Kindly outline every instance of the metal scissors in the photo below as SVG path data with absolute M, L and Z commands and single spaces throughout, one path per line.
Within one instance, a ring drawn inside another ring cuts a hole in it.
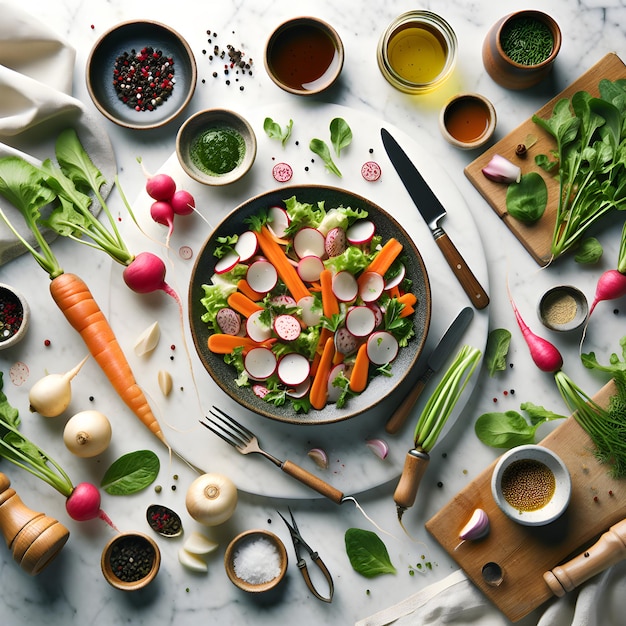
M 297 566 L 300 570 L 307 586 L 316 598 L 322 601 L 331 603 L 334 591 L 334 585 L 331 575 L 323 561 L 319 556 L 318 552 L 313 550 L 303 539 L 300 534 L 297 525 L 290 509 L 288 509 L 291 517 L 291 525 L 281 513 L 277 511 L 289 529 L 294 547 L 297 560 Z M 301 546 L 308 552 L 311 559 L 317 566 L 323 574 L 328 583 L 329 589 L 329 597 L 322 596 L 315 588 L 310 576 L 306 563 L 300 552 Z

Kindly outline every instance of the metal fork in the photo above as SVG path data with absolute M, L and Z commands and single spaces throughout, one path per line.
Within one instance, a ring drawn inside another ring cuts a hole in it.
M 283 471 L 337 504 L 341 504 L 346 498 L 343 493 L 313 474 L 294 463 L 288 460 L 282 461 L 261 448 L 258 439 L 255 434 L 214 405 L 209 412 L 213 418 L 205 417 L 206 421 L 200 421 L 200 423 L 242 454 L 258 453 L 272 462 Z

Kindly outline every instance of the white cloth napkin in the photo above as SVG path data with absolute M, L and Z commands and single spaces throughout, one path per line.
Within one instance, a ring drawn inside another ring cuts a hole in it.
M 497 609 L 465 575 L 460 569 L 442 580 L 433 584 L 399 603 L 357 622 L 355 626 L 385 626 L 389 624 L 396 626 L 418 626 L 441 625 L 511 626 L 511 622 Z M 539 626 L 623 626 L 626 622 L 626 562 L 621 562 L 595 577 L 579 588 L 558 599 L 551 600 L 531 614 L 516 623 L 520 626 L 535 624 Z
M 112 181 L 115 170 L 115 158 L 109 138 L 86 111 L 82 103 L 71 95 L 74 76 L 75 50 L 40 21 L 13 4 L 0 2 L 0 156 L 19 155 L 35 163 L 54 157 L 54 142 L 59 131 L 74 126 L 86 150 L 108 181 Z M 4 221 L 0 219 L 0 266 L 26 251 L 22 245 L 9 230 Z M 15 208 L 0 197 L 0 204 L 17 230 L 29 241 L 33 240 Z M 110 189 L 110 183 L 104 191 L 105 195 Z

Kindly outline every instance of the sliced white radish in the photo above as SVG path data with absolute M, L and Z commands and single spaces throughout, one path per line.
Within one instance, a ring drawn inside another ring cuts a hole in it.
M 219 546 L 219 544 L 211 540 L 204 535 L 197 531 L 192 531 L 188 537 L 185 540 L 183 544 L 183 548 L 190 553 L 197 556 L 205 556 L 216 550 Z
M 356 245 L 364 244 L 371 241 L 375 233 L 375 225 L 369 220 L 364 219 L 356 221 L 352 226 L 350 226 L 346 232 L 346 236 L 349 243 Z
M 241 263 L 247 261 L 253 257 L 256 253 L 258 248 L 258 241 L 256 233 L 252 231 L 244 231 L 238 238 L 237 242 L 234 247 L 234 251 L 239 255 Z
M 384 278 L 378 273 L 369 271 L 362 274 L 359 280 L 359 295 L 363 301 L 363 302 L 368 303 L 377 301 L 383 293 L 385 287 Z
M 358 294 L 359 290 L 358 284 L 353 274 L 347 270 L 342 270 L 333 275 L 332 280 L 332 290 L 334 294 L 340 301 L 347 302 L 352 302 Z
M 273 326 L 275 332 L 282 341 L 295 341 L 301 333 L 301 326 L 299 321 L 295 316 L 287 314 L 280 314 L 274 320 Z
M 301 311 L 301 318 L 306 326 L 315 326 L 319 324 L 323 315 L 322 307 L 318 304 L 317 304 L 314 296 L 306 296 L 298 300 L 297 304 Z
M 254 394 L 258 397 L 262 399 L 269 393 L 269 389 L 265 386 L 260 384 L 256 384 L 252 386 L 252 390 Z
M 297 267 L 298 274 L 303 281 L 308 282 L 314 282 L 319 280 L 320 275 L 324 268 L 323 262 L 319 256 L 313 255 L 309 255 L 301 258 Z
M 311 227 L 304 227 L 297 232 L 293 238 L 293 248 L 296 254 L 301 258 L 307 256 L 315 256 L 322 257 L 325 252 L 325 236 L 318 230 Z
M 346 369 L 346 364 L 341 363 L 334 366 L 331 370 L 329 374 L 327 389 L 328 389 L 328 393 L 327 402 L 335 403 L 339 398 L 343 390 L 341 386 L 334 384 L 335 379 L 341 375 Z
M 364 337 L 370 334 L 375 329 L 375 316 L 373 311 L 368 306 L 356 306 L 349 310 L 346 316 L 345 325 L 349 332 L 350 332 L 357 337 Z
M 241 319 L 238 313 L 230 307 L 222 307 L 216 314 L 216 321 L 222 333 L 235 336 L 238 335 L 241 329 Z
M 244 366 L 249 376 L 255 380 L 263 381 L 270 377 L 274 372 L 276 368 L 276 358 L 274 354 L 270 349 L 263 347 L 259 347 L 250 349 L 244 358 Z
M 217 261 L 215 268 L 215 274 L 222 274 L 232 270 L 239 262 L 240 258 L 238 254 L 232 251 L 230 251 Z
M 283 238 L 285 234 L 285 230 L 289 226 L 290 220 L 286 210 L 284 208 L 277 206 L 271 206 L 268 212 L 268 226 L 278 238 Z
M 367 307 L 371 308 L 374 313 L 375 317 L 375 328 L 378 328 L 383 322 L 384 317 L 383 312 L 380 306 L 377 302 L 367 303 Z
M 277 373 L 281 381 L 286 385 L 292 387 L 296 387 L 304 382 L 308 379 L 310 372 L 310 362 L 304 355 L 297 353 L 287 353 L 278 361 Z
M 272 327 L 261 320 L 265 310 L 256 310 L 246 319 L 246 332 L 250 339 L 260 343 L 270 338 L 272 334 Z
M 370 361 L 376 365 L 383 365 L 392 362 L 397 356 L 399 346 L 395 337 L 387 331 L 378 331 L 371 334 L 367 342 L 367 354 Z
M 404 279 L 406 273 L 406 269 L 404 264 L 400 264 L 397 274 L 395 275 L 385 282 L 385 289 L 388 290 L 399 285 Z
M 293 388 L 287 390 L 287 395 L 293 398 L 301 398 L 307 395 L 310 389 L 311 385 L 311 381 L 310 377 L 303 382 L 299 385 Z
M 275 287 L 278 277 L 276 269 L 269 261 L 255 261 L 248 267 L 246 279 L 251 288 L 258 293 L 267 293 Z
M 206 573 L 208 570 L 208 565 L 202 558 L 189 552 L 183 547 L 179 548 L 178 556 L 179 562 L 186 568 L 195 572 Z
M 346 356 L 353 354 L 357 350 L 359 343 L 359 339 L 344 326 L 338 328 L 334 335 L 334 342 L 336 351 Z
M 341 255 L 346 250 L 346 234 L 344 229 L 340 227 L 334 227 L 326 234 L 325 241 L 325 252 L 328 257 L 333 257 Z

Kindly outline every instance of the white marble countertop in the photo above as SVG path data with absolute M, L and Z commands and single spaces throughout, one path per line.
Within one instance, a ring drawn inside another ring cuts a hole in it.
M 419 144 L 455 184 L 478 226 L 488 277 L 491 302 L 487 313 L 489 328 L 507 328 L 514 333 L 509 360 L 516 366 L 493 379 L 483 370 L 459 420 L 434 453 L 415 505 L 403 518 L 413 541 L 398 528 L 392 496 L 396 481 L 393 470 L 381 484 L 358 495 L 359 502 L 376 523 L 394 535 L 382 535 L 398 574 L 368 580 L 352 570 L 344 548 L 344 532 L 351 527 L 374 529 L 354 507 L 303 497 L 283 499 L 242 492 L 236 514 L 226 525 L 203 531 L 220 543 L 205 575 L 193 575 L 180 565 L 176 556 L 182 540 L 158 540 L 164 558 L 156 581 L 144 591 L 131 594 L 118 593 L 105 582 L 100 571 L 100 552 L 114 532 L 100 521 L 78 524 L 68 519 L 61 496 L 47 486 L 3 461 L 0 465 L 26 504 L 61 520 L 71 531 L 70 540 L 57 559 L 42 574 L 31 578 L 19 569 L 7 549 L 0 550 L 2 624 L 115 624 L 127 621 L 154 626 L 164 624 L 317 623 L 351 624 L 402 600 L 459 568 L 425 531 L 423 524 L 500 453 L 479 443 L 472 428 L 477 417 L 488 410 L 518 410 L 520 402 L 531 401 L 561 413 L 566 411 L 550 376 L 541 373 L 531 364 L 506 296 L 506 273 L 519 308 L 531 326 L 555 342 L 564 354 L 572 377 L 593 394 L 604 382 L 584 369 L 577 358 L 579 336 L 554 336 L 540 326 L 534 311 L 541 292 L 559 282 L 576 284 L 591 298 L 598 274 L 615 263 L 620 225 L 602 234 L 606 252 L 600 266 L 581 269 L 572 259 L 541 271 L 462 173 L 477 154 L 453 149 L 439 134 L 437 120 L 441 103 L 456 91 L 479 91 L 497 107 L 497 141 L 609 52 L 621 52 L 626 9 L 619 0 L 553 1 L 548 9 L 563 31 L 563 44 L 552 76 L 539 86 L 523 92 L 510 92 L 493 82 L 482 67 L 481 44 L 490 26 L 504 15 L 518 9 L 546 9 L 545 3 L 504 0 L 498 3 L 433 0 L 420 6 L 442 15 L 453 26 L 459 41 L 459 60 L 453 77 L 435 93 L 412 98 L 393 89 L 382 77 L 376 65 L 376 46 L 381 32 L 394 17 L 416 5 L 402 0 L 374 3 L 303 1 L 291 6 L 265 0 L 241 0 L 201 5 L 195 2 L 62 0 L 53 9 L 49 2 L 32 0 L 27 7 L 77 50 L 73 94 L 84 103 L 111 138 L 124 191 L 130 199 L 140 196 L 144 183 L 135 159 L 141 156 L 148 171 L 157 171 L 172 156 L 177 128 L 188 114 L 213 106 L 232 108 L 252 118 L 259 107 L 292 107 L 294 118 L 303 102 L 279 90 L 268 78 L 262 64 L 263 44 L 274 26 L 290 16 L 312 14 L 327 20 L 339 31 L 346 49 L 346 62 L 339 85 L 321 99 L 376 117 L 396 127 Z M 27 255 L 0 267 L 0 282 L 18 285 L 30 303 L 34 319 L 26 341 L 0 354 L 0 371 L 5 372 L 5 393 L 22 414 L 26 430 L 74 476 L 98 481 L 109 462 L 124 452 L 146 447 L 158 451 L 162 464 L 158 481 L 164 492 L 155 495 L 153 487 L 131 497 L 103 497 L 103 507 L 121 530 L 146 530 L 145 509 L 157 501 L 180 512 L 187 532 L 200 528 L 185 514 L 185 486 L 196 476 L 186 465 L 168 455 L 132 417 L 125 414 L 125 437 L 115 438 L 107 454 L 88 462 L 72 457 L 62 444 L 63 419 L 41 421 L 27 412 L 26 385 L 16 388 L 6 374 L 16 360 L 29 364 L 32 382 L 47 369 L 66 370 L 80 359 L 84 351 L 48 297 L 45 275 Z M 198 62 L 198 85 L 190 106 L 179 119 L 157 131 L 139 132 L 119 128 L 96 113 L 83 80 L 86 59 L 96 38 L 115 23 L 138 17 L 169 23 L 189 41 Z M 227 580 L 222 563 L 224 546 L 236 533 L 252 528 L 269 528 L 285 541 L 291 562 L 286 583 L 278 599 L 257 600 L 240 592 Z M 335 597 L 332 604 L 320 603 L 308 591 L 297 569 L 289 535 L 275 509 L 285 512 L 289 504 L 305 538 L 319 551 L 335 580 Z M 74 263 L 105 310 L 116 304 L 116 295 L 110 284 L 111 264 L 101 255 L 67 242 L 55 242 L 55 249 L 66 264 Z M 229 85 L 208 56 L 207 30 L 218 33 L 219 44 L 241 46 L 254 61 L 253 75 Z M 617 350 L 626 308 L 624 300 L 598 308 L 596 324 L 590 329 L 585 348 L 604 355 Z M 103 388 L 95 365 L 88 362 L 75 384 L 76 410 L 80 399 L 95 394 L 103 413 L 120 411 L 115 398 Z M 538 624 L 545 607 L 541 607 L 519 623 Z M 433 568 L 411 576 L 410 569 L 429 561 Z M 364 471 L 379 461 L 372 455 L 363 461 Z M 439 318 L 432 327 L 435 336 L 446 326 Z M 124 316 L 118 310 L 112 313 L 120 325 Z M 123 211 L 119 197 L 111 203 Z M 237 456 L 232 463 L 249 462 Z M 45 338 L 53 343 L 44 349 Z

